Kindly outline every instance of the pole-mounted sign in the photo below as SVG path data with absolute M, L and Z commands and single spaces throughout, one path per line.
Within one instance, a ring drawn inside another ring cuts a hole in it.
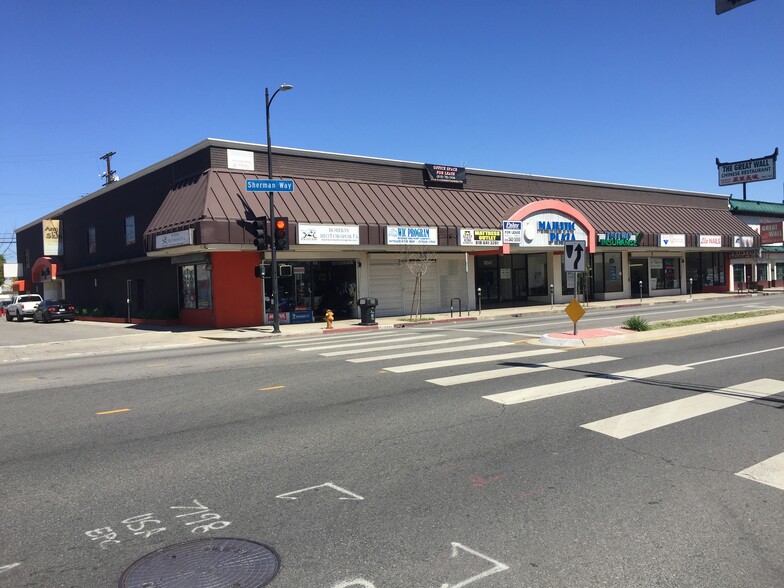
M 290 179 L 275 180 L 263 179 L 246 179 L 246 191 L 251 192 L 293 192 L 294 188 L 294 180 Z
M 564 269 L 568 272 L 585 272 L 586 263 L 585 260 L 587 256 L 587 241 L 564 241 Z

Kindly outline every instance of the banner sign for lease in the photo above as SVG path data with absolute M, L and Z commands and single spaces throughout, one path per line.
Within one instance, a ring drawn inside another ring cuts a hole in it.
M 355 225 L 346 226 L 342 225 L 337 226 L 331 225 L 298 224 L 298 244 L 315 244 L 322 245 L 326 244 L 341 245 L 360 245 L 359 227 Z
M 502 225 L 503 235 L 502 234 L 503 243 L 510 244 L 520 244 L 522 241 L 522 221 L 510 221 L 503 221 Z
M 439 182 L 465 184 L 466 174 L 465 168 L 431 164 L 425 164 L 425 168 L 427 172 L 429 180 L 433 182 Z
M 760 224 L 760 230 L 761 244 L 765 245 L 781 243 L 784 241 L 783 230 L 782 232 L 783 225 L 782 220 L 778 222 L 769 222 Z
M 722 246 L 722 239 L 721 235 L 699 235 L 699 247 L 712 247 L 717 248 Z
M 438 245 L 438 232 L 436 227 L 413 227 L 387 226 L 386 235 L 386 243 L 389 245 Z
M 497 229 L 487 230 L 489 229 L 480 229 L 460 228 L 460 245 L 465 246 L 485 246 L 500 247 L 502 244 L 502 231 Z
M 55 256 L 62 255 L 63 253 L 62 241 L 59 220 L 43 220 L 43 250 L 45 256 Z
M 778 147 L 772 155 L 763 158 L 753 159 L 738 162 L 722 163 L 717 158 L 716 163 L 718 167 L 719 179 L 719 185 L 722 186 L 759 181 L 776 179 L 776 163 L 778 152 Z

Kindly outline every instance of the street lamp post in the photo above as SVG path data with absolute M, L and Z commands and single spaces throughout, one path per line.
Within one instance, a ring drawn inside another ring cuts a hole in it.
M 280 333 L 280 326 L 278 310 L 278 274 L 276 250 L 276 243 L 274 238 L 276 221 L 276 215 L 274 203 L 274 192 L 269 192 L 270 212 L 270 232 L 272 236 L 270 245 L 271 253 L 272 286 L 273 312 L 273 333 Z M 266 122 L 267 140 L 268 177 L 271 181 L 273 177 L 271 149 L 270 116 L 270 108 L 271 104 L 278 92 L 291 90 L 294 86 L 287 84 L 282 84 L 270 97 L 268 88 L 265 88 Z

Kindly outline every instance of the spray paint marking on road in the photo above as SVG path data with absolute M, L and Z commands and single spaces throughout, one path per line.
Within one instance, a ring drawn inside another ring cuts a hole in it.
M 18 561 L 17 563 L 10 564 L 2 566 L 0 566 L 0 574 L 8 571 L 21 565 Z
M 261 391 L 267 391 L 281 389 L 285 388 L 285 385 L 279 385 L 275 386 L 267 387 L 259 389 Z
M 126 408 L 122 409 L 119 409 L 100 412 L 94 413 L 97 415 L 105 415 L 126 412 L 130 411 L 132 409 Z

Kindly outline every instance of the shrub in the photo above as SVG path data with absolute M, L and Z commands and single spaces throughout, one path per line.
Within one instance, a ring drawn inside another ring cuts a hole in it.
M 640 331 L 645 331 L 650 330 L 650 326 L 648 322 L 643 318 L 639 316 L 634 316 L 629 318 L 624 322 L 623 326 L 629 330 Z

